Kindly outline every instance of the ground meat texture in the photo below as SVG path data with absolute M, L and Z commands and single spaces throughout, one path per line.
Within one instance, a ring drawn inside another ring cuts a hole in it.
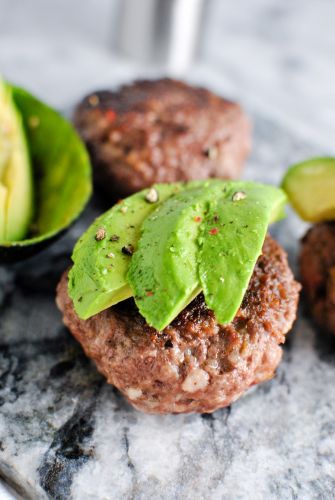
M 112 307 L 85 321 L 78 319 L 67 291 L 67 272 L 63 276 L 57 289 L 57 304 L 63 314 L 63 321 L 107 380 L 121 391 L 135 408 L 150 413 L 173 413 L 210 412 L 231 404 L 250 387 L 271 378 L 281 359 L 282 351 L 278 344 L 283 342 L 295 319 L 300 286 L 294 279 L 288 266 L 285 252 L 275 241 L 267 237 L 242 304 L 235 318 L 231 323 L 224 326 L 217 324 L 213 313 L 207 308 L 202 293 L 163 331 L 159 332 L 148 326 L 139 313 L 132 299 Z
M 154 81 L 138 81 L 133 84 L 121 87 L 118 92 L 100 91 L 89 95 L 80 103 L 75 112 L 74 122 L 91 155 L 96 183 L 113 194 L 124 196 L 159 182 L 172 182 L 213 177 L 224 178 L 236 178 L 240 176 L 242 167 L 250 148 L 250 124 L 240 106 L 219 97 L 206 89 L 193 87 L 182 82 L 169 79 L 162 79 Z
M 302 244 L 300 256 L 300 270 L 304 293 L 310 306 L 310 310 L 315 321 L 330 332 L 335 334 L 335 222 L 323 222 L 315 225 L 309 230 L 302 240 Z

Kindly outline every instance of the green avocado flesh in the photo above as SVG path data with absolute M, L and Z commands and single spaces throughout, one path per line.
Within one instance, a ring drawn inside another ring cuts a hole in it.
M 162 202 L 173 194 L 179 192 L 181 188 L 180 184 L 163 184 L 155 186 L 159 198 L 157 203 L 147 203 L 146 196 L 149 190 L 142 191 L 127 198 L 112 208 L 97 219 L 78 241 L 74 249 L 72 257 L 74 264 L 69 274 L 69 293 L 74 303 L 75 310 L 81 318 L 86 319 L 109 307 L 114 304 L 131 297 L 133 294 L 126 278 L 131 260 L 131 256 L 123 252 L 122 248 L 136 248 L 143 222 L 156 208 L 158 203 Z M 104 238 L 97 241 L 96 236 L 100 229 L 105 230 L 106 234 Z
M 139 242 L 137 251 L 132 258 L 128 275 L 128 280 L 134 293 L 136 303 L 140 312 L 149 325 L 161 330 L 171 322 L 201 290 L 198 278 L 197 261 L 198 246 L 197 242 L 198 230 L 205 211 L 210 200 L 214 196 L 220 196 L 224 187 L 221 182 L 217 186 L 212 183 L 184 191 L 170 198 L 164 203 L 144 221 L 142 228 L 142 235 Z
M 198 240 L 199 246 L 198 260 L 199 270 L 199 278 L 207 306 L 214 311 L 218 322 L 222 324 L 229 323 L 234 317 L 241 303 L 247 288 L 257 260 L 261 253 L 269 223 L 282 217 L 286 198 L 283 192 L 273 187 L 260 185 L 253 183 L 234 183 L 227 185 L 227 189 L 223 196 L 211 200 L 206 218 L 202 225 Z
M 316 158 L 294 165 L 288 169 L 282 183 L 282 187 L 286 192 L 293 207 L 302 219 L 311 222 L 316 222 L 335 219 L 335 158 Z
M 32 172 L 30 160 L 22 119 L 20 114 L 17 110 L 13 100 L 11 87 L 0 80 L 0 241 L 2 242 L 19 240 L 25 237 L 33 215 L 33 189 Z
M 164 329 L 199 292 L 203 289 L 207 305 L 214 311 L 219 322 L 224 323 L 231 321 L 240 305 L 254 267 L 261 250 L 269 223 L 281 217 L 286 198 L 280 189 L 253 183 L 215 180 L 155 185 L 160 199 L 154 203 L 147 203 L 148 190 L 142 191 L 126 199 L 98 218 L 76 244 L 72 257 L 74 263 L 69 276 L 69 293 L 78 316 L 85 319 L 133 295 L 140 312 L 148 324 L 159 330 Z

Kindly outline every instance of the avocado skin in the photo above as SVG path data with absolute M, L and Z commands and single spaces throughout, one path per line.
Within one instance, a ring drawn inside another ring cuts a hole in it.
M 4 126 L 2 132 L 0 127 L 0 145 L 3 149 L 0 153 L 0 241 L 4 242 L 20 240 L 26 236 L 33 214 L 33 187 L 32 170 L 28 148 L 22 117 L 14 102 L 12 88 L 0 79 L 0 104 L 1 120 Z M 7 138 L 8 131 L 11 133 Z
M 69 274 L 69 294 L 73 301 L 76 312 L 80 318 L 86 319 L 92 316 L 116 303 L 131 297 L 133 293 L 127 281 L 127 273 L 132 257 L 123 253 L 122 248 L 131 246 L 135 250 L 140 236 L 141 226 L 146 217 L 155 210 L 158 205 L 166 199 L 183 188 L 183 184 L 177 183 L 175 184 L 164 184 L 154 186 L 159 195 L 158 203 L 150 203 L 145 199 L 150 189 L 146 189 L 127 198 L 96 219 L 75 245 L 72 257 L 74 264 Z M 96 239 L 97 232 L 102 229 L 106 231 L 105 237 L 98 242 Z M 119 237 L 117 241 L 110 240 L 115 235 Z
M 193 299 L 200 291 L 197 264 L 198 245 L 197 240 L 200 222 L 204 217 L 207 206 L 211 198 L 221 196 L 225 185 L 222 181 L 216 181 L 212 180 L 181 192 L 170 198 L 164 203 L 143 222 L 142 233 L 137 250 L 132 258 L 128 275 L 128 280 L 133 292 L 137 306 L 149 325 L 155 327 L 158 331 L 164 329 Z
M 285 192 L 273 187 L 249 182 L 226 182 L 226 192 L 220 197 L 213 198 L 210 202 L 208 212 L 200 231 L 198 240 L 199 246 L 198 259 L 200 284 L 204 294 L 207 306 L 214 311 L 217 321 L 221 324 L 226 324 L 233 320 L 242 301 L 254 269 L 257 260 L 260 255 L 269 224 L 283 217 L 283 210 L 286 200 Z M 244 198 L 238 200 L 240 192 Z
M 42 251 L 50 245 L 55 242 L 65 234 L 68 228 L 52 236 L 47 239 L 39 241 L 31 245 L 20 245 L 20 242 L 15 242 L 9 245 L 3 244 L 0 247 L 0 264 L 13 264 L 27 259 L 34 256 Z

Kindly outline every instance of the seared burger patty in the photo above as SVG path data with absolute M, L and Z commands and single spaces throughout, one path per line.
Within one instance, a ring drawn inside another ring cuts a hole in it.
M 124 196 L 159 182 L 170 182 L 203 179 L 210 177 L 231 178 L 239 177 L 243 164 L 250 149 L 250 127 L 249 122 L 239 105 L 221 98 L 206 89 L 193 87 L 181 82 L 168 79 L 162 79 L 155 81 L 138 81 L 131 85 L 123 86 L 118 92 L 106 91 L 96 92 L 86 97 L 76 110 L 74 118 L 75 125 L 88 147 L 92 159 L 96 181 L 106 190 L 112 193 Z
M 77 317 L 67 290 L 67 272 L 63 276 L 57 289 L 57 303 L 64 316 L 64 323 L 82 345 L 87 355 L 94 360 L 99 371 L 124 394 L 135 408 L 150 413 L 210 412 L 230 404 L 251 386 L 271 378 L 281 359 L 282 351 L 278 344 L 285 342 L 285 335 L 290 329 L 295 318 L 300 286 L 294 279 L 288 265 L 286 255 L 282 248 L 268 236 L 263 247 L 263 255 L 259 258 L 242 304 L 235 318 L 230 324 L 222 326 L 217 323 L 213 314 L 206 306 L 203 295 L 198 296 L 162 333 L 148 326 L 139 313 L 132 299 L 110 308 L 85 321 Z
M 300 271 L 305 294 L 310 305 L 310 309 L 315 320 L 318 324 L 324 327 L 330 332 L 335 334 L 335 222 L 323 222 L 315 225 L 307 232 L 302 241 L 302 246 L 300 256 Z

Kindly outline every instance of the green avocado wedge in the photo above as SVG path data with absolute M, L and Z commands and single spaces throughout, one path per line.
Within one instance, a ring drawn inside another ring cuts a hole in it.
M 9 241 L 22 239 L 26 235 L 33 216 L 33 188 L 32 171 L 26 138 L 21 116 L 16 107 L 13 97 L 13 93 L 11 87 L 0 79 L 0 241 Z
M 207 306 L 214 311 L 217 321 L 222 324 L 229 323 L 234 318 L 246 291 L 257 260 L 260 255 L 269 224 L 283 217 L 283 211 L 286 199 L 284 192 L 274 187 L 245 182 L 226 183 L 227 189 L 223 196 L 211 199 L 207 215 L 201 227 L 198 241 L 199 245 L 198 259 L 200 284 L 204 294 Z
M 154 203 L 148 202 L 146 198 L 150 190 L 146 189 L 127 198 L 112 208 L 97 219 L 93 223 L 76 244 L 72 256 L 74 264 L 69 274 L 69 294 L 73 301 L 76 312 L 82 319 L 86 319 L 115 304 L 132 296 L 133 294 L 126 278 L 131 260 L 131 253 L 136 249 L 143 221 L 156 209 L 157 205 L 182 189 L 182 184 L 161 184 L 153 187 L 154 192 L 158 193 L 158 200 Z
M 0 240 L 0 262 L 14 262 L 33 255 L 45 247 L 62 234 L 78 217 L 84 208 L 92 192 L 91 169 L 90 163 L 86 149 L 70 122 L 63 117 L 57 112 L 37 99 L 24 89 L 7 84 L 10 88 L 16 107 L 22 118 L 26 136 L 32 166 L 34 182 L 34 215 L 29 232 L 24 239 L 17 239 L 11 242 Z
M 128 275 L 128 280 L 134 294 L 135 300 L 140 312 L 145 318 L 148 324 L 159 330 L 164 329 L 193 299 L 200 291 L 197 266 L 197 254 L 198 248 L 197 239 L 200 222 L 203 218 L 208 204 L 211 198 L 221 195 L 224 189 L 224 182 L 209 181 L 198 186 L 184 191 L 170 198 L 164 203 L 143 222 L 142 233 L 137 250 L 132 258 Z
M 327 157 L 321 157 L 308 160 L 304 162 L 291 166 L 288 170 L 282 182 L 282 189 L 286 192 L 290 202 L 296 211 L 303 220 L 310 222 L 317 222 L 335 219 L 335 158 Z

